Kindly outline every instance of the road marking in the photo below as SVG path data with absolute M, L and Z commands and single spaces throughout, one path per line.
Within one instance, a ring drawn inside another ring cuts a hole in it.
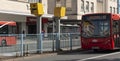
M 79 60 L 77 61 L 83 61 L 87 60 L 92 59 L 103 57 L 112 55 L 119 54 L 120 52 L 115 52 L 117 53 L 112 53 L 103 55 L 92 57 Z

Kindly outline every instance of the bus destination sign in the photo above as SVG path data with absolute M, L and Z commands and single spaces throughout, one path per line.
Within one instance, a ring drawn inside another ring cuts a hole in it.
M 106 15 L 100 16 L 102 15 L 98 16 L 89 16 L 85 18 L 88 20 L 98 20 L 102 19 L 103 20 L 107 19 L 107 16 Z

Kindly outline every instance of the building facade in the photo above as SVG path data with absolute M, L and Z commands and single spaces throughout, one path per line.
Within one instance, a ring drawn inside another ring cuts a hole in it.
M 43 21 L 42 27 L 43 25 L 42 29 L 46 32 L 44 33 L 49 33 L 53 32 L 53 24 L 50 22 L 53 21 L 53 17 L 52 19 L 54 12 L 54 7 L 65 6 L 66 8 L 66 16 L 61 18 L 61 20 L 81 20 L 81 16 L 84 14 L 91 13 L 118 13 L 118 5 L 117 1 L 119 0 L 0 0 L 0 20 L 15 21 L 16 21 L 18 26 L 17 27 L 17 31 L 18 29 L 17 33 L 22 33 L 23 30 L 27 32 L 24 33 L 32 34 L 36 33 L 36 17 L 30 13 L 30 4 L 28 3 L 42 2 L 44 8 L 44 12 L 45 12 L 42 19 Z M 76 25 L 74 22 L 72 25 Z M 64 26 L 67 24 L 61 24 Z M 63 27 L 62 29 L 67 29 Z
M 117 2 L 118 8 L 118 13 L 120 13 L 120 0 L 116 0 L 119 2 Z
M 48 13 L 49 13 L 53 14 L 53 10 L 51 10 L 55 8 L 53 7 L 61 6 L 65 6 L 67 10 L 66 17 L 67 15 L 67 19 L 81 19 L 81 15 L 89 13 L 106 13 L 104 12 L 111 13 L 109 12 L 113 13 L 117 13 L 118 9 L 118 6 L 117 1 L 119 0 L 51 0 L 53 1 L 49 0 L 47 1 L 52 1 L 48 3 L 51 3 L 47 5 L 49 6 L 48 9 Z

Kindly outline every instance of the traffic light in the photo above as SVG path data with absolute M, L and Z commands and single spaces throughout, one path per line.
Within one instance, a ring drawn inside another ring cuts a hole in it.
M 43 15 L 44 13 L 43 7 L 42 3 L 30 3 L 30 6 L 31 14 L 33 14 L 37 16 Z
M 54 16 L 58 17 L 62 17 L 65 16 L 66 12 L 66 8 L 64 7 L 55 7 L 54 12 Z

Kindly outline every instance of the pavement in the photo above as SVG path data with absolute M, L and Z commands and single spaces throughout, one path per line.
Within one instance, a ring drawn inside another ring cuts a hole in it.
M 58 52 L 45 52 L 41 54 L 26 54 L 26 55 L 22 57 L 16 57 L 18 56 L 14 57 L 16 56 L 12 57 L 14 56 L 10 57 L 12 56 L 5 57 L 7 56 L 3 57 L 0 57 L 0 61 L 23 61 L 23 60 L 37 57 L 41 58 L 49 56 L 55 56 L 55 55 L 67 53 L 81 51 L 85 51 L 81 49 L 77 49 L 75 50 L 71 50 L 73 51 L 67 50 L 66 50 Z
M 26 59 L 34 58 L 37 57 L 41 58 L 49 56 L 54 56 L 58 54 L 56 53 L 45 53 L 41 54 L 30 54 L 32 55 L 29 54 L 28 56 L 18 57 L 8 57 L 0 59 L 0 61 L 22 61 Z

